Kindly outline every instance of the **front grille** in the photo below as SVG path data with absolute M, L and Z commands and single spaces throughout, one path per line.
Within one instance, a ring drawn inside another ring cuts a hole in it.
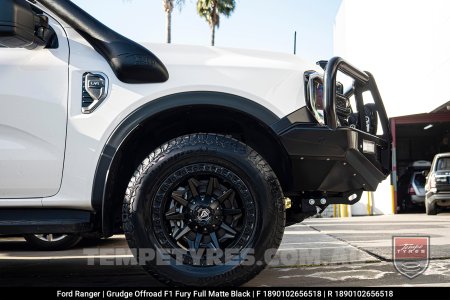
M 350 105 L 350 102 L 348 98 L 341 94 L 337 93 L 336 96 L 336 113 L 339 121 L 341 125 L 345 126 L 349 125 L 349 117 L 350 117 L 352 113 L 352 109 Z

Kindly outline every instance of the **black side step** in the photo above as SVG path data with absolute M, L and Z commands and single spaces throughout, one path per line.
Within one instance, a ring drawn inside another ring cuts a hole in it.
M 0 234 L 17 234 L 50 233 L 78 233 L 91 231 L 93 226 L 93 217 L 91 212 L 78 210 L 58 209 L 2 209 L 0 212 Z

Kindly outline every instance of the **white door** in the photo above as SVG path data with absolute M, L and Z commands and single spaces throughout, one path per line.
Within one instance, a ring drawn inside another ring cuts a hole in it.
M 50 18 L 50 24 L 57 34 L 59 44 L 57 49 L 47 49 L 33 50 L 0 48 L 0 198 L 26 198 L 45 197 L 55 195 L 60 188 L 62 177 L 65 147 L 67 114 L 69 49 L 67 38 L 63 29 L 56 21 Z

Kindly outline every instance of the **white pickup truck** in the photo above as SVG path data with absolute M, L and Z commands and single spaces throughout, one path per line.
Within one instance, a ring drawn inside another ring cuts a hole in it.
M 81 236 L 94 235 L 106 237 L 123 232 L 138 261 L 151 274 L 166 284 L 197 286 L 224 285 L 240 285 L 255 276 L 267 265 L 281 242 L 285 226 L 297 223 L 332 204 L 352 204 L 358 201 L 363 191 L 372 191 L 389 175 L 391 160 L 391 140 L 388 119 L 374 79 L 370 73 L 361 71 L 338 57 L 322 63 L 322 68 L 308 64 L 292 55 L 208 47 L 148 44 L 140 45 L 110 29 L 68 0 L 0 0 L 0 235 L 48 234 L 73 237 L 71 244 Z M 349 83 L 345 86 L 336 80 L 339 73 L 343 73 Z

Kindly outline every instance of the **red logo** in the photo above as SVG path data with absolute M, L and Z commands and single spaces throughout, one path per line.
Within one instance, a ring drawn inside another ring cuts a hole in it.
M 411 237 L 413 236 L 393 236 L 393 263 L 398 272 L 407 277 L 412 279 L 420 275 L 428 268 L 429 262 L 430 249 L 429 244 L 430 238 L 427 236 Z

